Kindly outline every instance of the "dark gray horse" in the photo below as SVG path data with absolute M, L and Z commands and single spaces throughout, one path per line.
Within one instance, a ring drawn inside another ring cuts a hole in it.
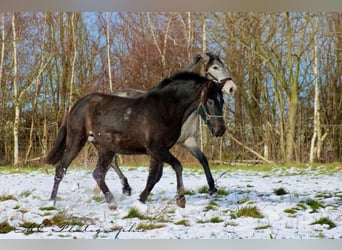
M 183 184 L 181 163 L 169 151 L 177 141 L 181 133 L 181 129 L 184 123 L 193 112 L 197 111 L 202 119 L 215 118 L 207 120 L 206 124 L 210 129 L 213 135 L 218 137 L 223 135 L 226 129 L 223 117 L 223 107 L 224 103 L 222 89 L 223 85 L 219 86 L 212 81 L 195 73 L 189 72 L 181 72 L 163 80 L 157 86 L 140 97 L 132 98 L 127 98 L 99 93 L 92 93 L 78 100 L 66 114 L 53 147 L 46 158 L 46 162 L 50 164 L 56 164 L 54 183 L 51 195 L 51 200 L 56 201 L 59 186 L 70 164 L 84 146 L 87 140 L 92 142 L 98 152 L 98 161 L 93 176 L 104 195 L 107 203 L 114 204 L 114 198 L 105 181 L 106 174 L 115 154 L 144 154 L 149 155 L 151 160 L 147 182 L 144 190 L 140 195 L 139 200 L 144 203 L 154 186 L 160 178 L 158 172 L 162 171 L 163 162 L 170 164 L 175 171 L 177 179 L 177 206 L 185 207 L 185 192 Z
M 229 74 L 223 63 L 217 55 L 208 52 L 204 54 L 197 54 L 194 59 L 193 63 L 184 70 L 197 73 L 214 81 L 218 84 L 223 84 L 222 90 L 227 96 L 234 95 L 236 90 L 236 86 Z M 197 145 L 196 138 L 196 133 L 198 129 L 199 121 L 199 117 L 198 112 L 194 111 L 188 118 L 183 125 L 181 129 L 181 134 L 177 142 L 181 144 L 195 157 L 196 157 L 203 167 L 209 187 L 208 191 L 210 195 L 215 195 L 217 191 L 209 166 L 207 158 Z M 124 194 L 131 195 L 131 188 L 126 177 L 119 168 L 117 161 L 117 154 L 113 160 L 111 166 L 119 176 L 123 187 L 122 190 Z M 122 89 L 114 92 L 111 94 L 124 97 L 137 97 L 143 95 L 145 91 L 134 89 Z M 162 166 L 160 166 L 156 177 L 158 182 L 162 174 Z

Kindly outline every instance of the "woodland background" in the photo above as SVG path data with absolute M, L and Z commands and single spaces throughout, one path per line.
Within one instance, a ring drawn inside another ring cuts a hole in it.
M 277 13 L 235 12 L 202 13 L 198 12 L 88 12 L 72 13 L 26 12 L 18 13 L 0 13 L 0 165 L 42 165 L 44 157 L 53 144 L 65 111 L 69 107 L 82 96 L 95 91 L 109 93 L 115 89 L 126 88 L 149 89 L 162 79 L 182 69 L 192 62 L 195 53 L 205 51 L 217 52 L 229 70 L 238 90 L 234 97 L 228 97 L 225 114 L 228 130 L 222 138 L 213 138 L 203 124 L 198 134 L 198 142 L 210 161 L 231 164 L 241 162 L 246 163 L 271 162 L 283 163 L 302 162 L 342 162 L 342 13 L 281 12 Z M 77 158 L 76 164 L 93 165 L 96 161 L 96 152 L 89 143 Z M 172 149 L 180 159 L 194 164 L 198 163 L 181 146 Z M 137 159 L 127 155 L 123 160 L 130 161 Z

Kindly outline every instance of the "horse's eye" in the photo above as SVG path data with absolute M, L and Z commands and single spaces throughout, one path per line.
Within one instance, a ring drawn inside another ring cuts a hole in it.
M 219 69 L 218 66 L 214 66 L 213 68 L 214 70 L 218 70 Z
M 213 105 L 214 103 L 214 101 L 210 99 L 206 102 L 210 105 Z

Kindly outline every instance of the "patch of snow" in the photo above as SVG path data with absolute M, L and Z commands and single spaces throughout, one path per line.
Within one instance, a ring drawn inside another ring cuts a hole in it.
M 104 200 L 99 201 L 93 197 L 102 195 L 93 193 L 95 182 L 92 177 L 91 170 L 70 168 L 61 183 L 57 197 L 55 210 L 49 210 L 54 204 L 49 199 L 54 177 L 52 170 L 50 174 L 39 171 L 32 171 L 24 173 L 12 173 L 0 172 L 0 196 L 11 195 L 16 199 L 0 201 L 0 222 L 7 222 L 16 230 L 0 234 L 0 238 L 21 239 L 83 238 L 128 239 L 265 239 L 281 239 L 342 238 L 342 173 L 322 174 L 310 168 L 300 170 L 292 167 L 287 170 L 279 169 L 270 172 L 238 171 L 212 170 L 217 187 L 225 190 L 227 194 L 214 197 L 199 192 L 200 188 L 207 185 L 204 171 L 184 168 L 183 177 L 186 190 L 191 190 L 194 194 L 186 194 L 186 207 L 183 209 L 176 206 L 176 179 L 174 171 L 169 167 L 165 167 L 163 176 L 153 189 L 145 205 L 137 200 L 146 183 L 148 167 L 121 167 L 132 188 L 132 196 L 128 197 L 122 194 L 120 180 L 113 171 L 109 171 L 106 178 L 107 184 L 114 196 L 117 209 L 112 211 Z M 82 226 L 51 226 L 42 224 L 58 213 L 85 221 Z M 264 218 L 236 217 L 238 209 L 246 206 L 257 207 Z M 315 212 L 304 202 L 311 198 L 324 205 Z M 331 228 L 326 224 L 311 224 L 324 216 L 335 223 L 337 227 Z M 145 218 L 125 218 L 131 208 L 136 208 Z M 274 189 L 284 188 L 289 193 L 284 195 L 275 195 Z M 22 227 L 25 222 L 40 225 L 30 228 Z M 306 205 L 306 210 L 297 206 L 300 202 Z M 285 211 L 293 208 L 294 215 Z

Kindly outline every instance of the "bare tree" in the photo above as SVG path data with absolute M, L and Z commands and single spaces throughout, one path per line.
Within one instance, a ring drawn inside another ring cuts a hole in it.
M 16 20 L 15 15 L 17 14 L 13 12 L 11 21 L 12 27 L 12 36 L 13 42 L 12 40 L 13 52 L 13 99 L 15 114 L 14 113 L 13 135 L 14 140 L 13 141 L 14 145 L 12 146 L 14 147 L 13 154 L 13 162 L 14 166 L 18 166 L 19 162 L 19 129 L 20 123 L 19 125 L 20 119 L 20 102 L 21 96 L 17 82 L 17 51 L 16 30 Z
M 111 64 L 110 47 L 110 25 L 109 14 L 110 13 L 106 12 L 106 41 L 107 55 L 108 73 L 109 82 L 109 86 L 111 93 L 113 90 L 112 77 L 111 68 Z
M 315 93 L 314 100 L 314 130 L 313 135 L 311 140 L 310 155 L 310 162 L 313 163 L 315 157 L 316 158 L 320 158 L 322 142 L 321 124 L 320 121 L 320 102 L 319 98 L 320 96 L 319 92 L 318 67 L 318 51 L 317 34 L 316 29 L 317 31 L 317 18 L 313 21 L 314 23 L 314 27 L 312 31 L 316 33 L 314 37 L 314 45 L 312 56 L 312 61 L 313 61 L 312 65 L 314 77 L 315 90 L 314 93 Z M 315 151 L 315 146 L 317 140 L 317 147 Z M 316 155 L 315 153 L 316 150 Z
M 5 44 L 5 14 L 3 13 L 1 13 L 1 44 L 0 61 L 0 87 L 2 87 L 3 71 L 4 62 Z
M 166 27 L 164 33 L 164 37 L 162 41 L 162 45 L 160 46 L 154 30 L 155 28 L 152 22 L 151 17 L 151 13 L 147 12 L 147 18 L 150 31 L 152 35 L 153 41 L 157 49 L 161 59 L 162 71 L 163 72 L 165 71 L 166 67 L 166 54 L 168 43 L 167 45 L 168 40 L 170 27 L 172 20 L 172 14 L 168 14 L 167 17 L 168 21 L 167 19 Z

